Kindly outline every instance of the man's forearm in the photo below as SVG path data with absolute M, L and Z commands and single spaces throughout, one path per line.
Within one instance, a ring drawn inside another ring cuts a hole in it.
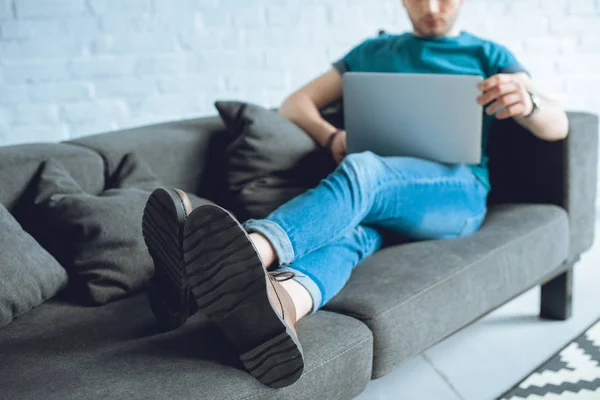
M 296 93 L 286 99 L 280 108 L 279 113 L 297 125 L 304 130 L 320 145 L 324 145 L 331 134 L 337 129 L 322 117 L 318 108 L 311 99 L 299 93 Z
M 539 91 L 531 79 L 527 76 L 522 76 L 523 82 L 527 91 L 534 93 L 541 99 L 541 110 L 536 113 L 529 118 L 521 117 L 515 117 L 515 120 L 521 125 L 532 132 L 536 136 L 544 140 L 551 141 L 562 140 L 567 136 L 569 127 L 568 119 L 565 110 L 558 102 L 547 95 Z

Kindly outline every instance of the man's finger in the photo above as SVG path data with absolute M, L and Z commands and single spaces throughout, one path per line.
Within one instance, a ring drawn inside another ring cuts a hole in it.
M 497 114 L 497 119 L 507 119 L 514 116 L 521 115 L 525 110 L 525 105 L 522 103 L 518 103 L 508 107 L 503 111 Z
M 511 81 L 511 79 L 508 75 L 504 74 L 497 74 L 483 81 L 478 84 L 478 88 L 482 91 L 486 91 L 493 87 L 498 85 L 502 83 L 505 83 Z
M 499 110 L 513 105 L 521 101 L 521 96 L 512 92 L 511 94 L 505 95 L 499 98 L 490 106 L 486 108 L 486 112 L 488 115 L 492 115 Z
M 502 83 L 495 87 L 487 91 L 483 94 L 477 98 L 478 104 L 483 105 L 487 104 L 491 102 L 504 95 L 518 91 L 518 85 L 512 81 L 507 83 Z

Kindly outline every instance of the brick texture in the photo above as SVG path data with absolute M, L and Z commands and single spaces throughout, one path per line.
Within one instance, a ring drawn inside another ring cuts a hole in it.
M 214 100 L 226 98 L 251 101 L 267 106 L 276 106 L 292 91 L 329 68 L 331 63 L 357 43 L 383 29 L 398 33 L 411 28 L 400 0 L 255 0 L 251 2 L 236 0 L 0 0 L 0 145 L 39 140 L 52 141 L 161 121 L 215 114 Z M 568 109 L 600 112 L 600 0 L 475 0 L 466 2 L 461 13 L 460 27 L 473 33 L 502 43 L 509 47 L 529 70 L 540 85 L 556 95 Z

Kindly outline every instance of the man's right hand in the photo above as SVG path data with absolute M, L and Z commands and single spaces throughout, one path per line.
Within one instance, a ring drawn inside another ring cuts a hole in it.
M 346 155 L 346 138 L 347 136 L 346 131 L 340 131 L 336 136 L 333 141 L 331 145 L 331 152 L 333 157 L 337 164 L 341 163 Z

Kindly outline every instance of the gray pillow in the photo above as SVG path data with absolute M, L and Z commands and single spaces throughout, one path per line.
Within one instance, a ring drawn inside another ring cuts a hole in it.
M 4 206 L 0 204 L 0 327 L 9 324 L 12 320 L 54 296 L 67 285 L 68 279 L 65 269 L 41 246 L 27 233 Z
M 335 162 L 329 153 L 321 149 L 305 131 L 276 112 L 257 105 L 247 103 L 218 101 L 215 105 L 221 117 L 233 137 L 226 149 L 226 173 L 229 193 L 232 197 L 233 211 L 239 219 L 256 218 L 263 218 L 278 207 L 298 195 L 315 186 L 335 168 Z
M 153 189 L 162 186 L 146 163 L 134 154 L 126 154 L 113 176 L 108 179 L 108 188 L 98 195 L 87 194 L 60 164 L 54 161 L 48 161 L 44 163 L 37 185 L 37 190 L 34 202 L 34 212 L 38 221 L 44 221 L 36 225 L 34 235 L 45 248 L 59 260 L 69 274 L 70 282 L 65 293 L 69 299 L 85 305 L 101 305 L 124 297 L 144 289 L 154 272 L 153 265 L 142 236 L 141 225 L 143 210 L 148 197 Z M 194 198 L 194 205 L 208 202 Z

